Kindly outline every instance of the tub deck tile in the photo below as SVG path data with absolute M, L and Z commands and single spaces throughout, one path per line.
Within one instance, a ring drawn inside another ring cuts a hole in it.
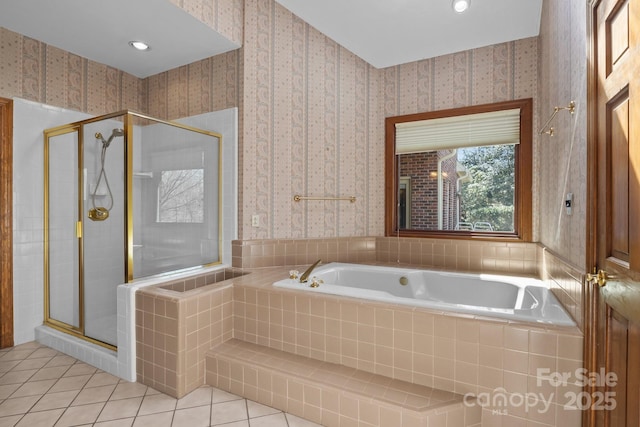
M 280 402 L 295 413 L 295 409 L 301 401 L 321 408 L 323 401 L 312 396 L 328 393 L 352 401 L 373 403 L 381 408 L 392 408 L 405 414 L 407 418 L 426 420 L 432 414 L 446 412 L 450 410 L 460 411 L 463 400 L 462 395 L 383 376 L 349 367 L 276 350 L 236 339 L 232 339 L 209 350 L 207 357 L 207 383 L 219 387 L 237 380 L 243 374 L 244 388 L 250 390 L 259 389 L 258 395 L 264 395 L 266 401 L 261 403 L 274 406 Z M 286 390 L 273 388 L 274 381 L 262 381 L 260 385 L 251 383 L 253 375 L 247 375 L 248 371 L 254 372 L 257 369 L 259 378 L 284 378 L 288 386 Z M 221 362 L 240 368 L 244 373 L 236 373 L 236 379 L 217 369 Z M 341 411 L 337 408 L 324 408 L 320 413 Z M 347 416 L 352 418 L 357 415 L 340 413 L 341 417 Z M 265 383 L 271 387 L 260 392 Z M 311 421 L 322 422 L 321 418 Z

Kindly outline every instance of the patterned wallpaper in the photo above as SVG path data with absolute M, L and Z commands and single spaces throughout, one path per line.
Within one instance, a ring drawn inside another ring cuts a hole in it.
M 212 9 L 203 8 L 204 0 L 171 0 L 195 16 L 216 16 L 209 22 L 244 29 L 244 48 L 193 63 L 143 80 L 7 30 L 0 27 L 0 96 L 22 98 L 98 115 L 127 108 L 166 120 L 236 106 L 240 106 L 241 173 L 240 232 L 243 239 L 363 236 L 383 234 L 383 175 L 384 117 L 394 115 L 528 97 L 534 97 L 534 130 L 554 107 L 575 99 L 579 107 L 576 116 L 558 115 L 555 137 L 535 137 L 534 222 L 538 227 L 534 234 L 542 243 L 578 267 L 584 264 L 586 154 L 584 109 L 586 96 L 585 3 L 545 0 L 540 36 L 378 70 L 367 64 L 271 0 L 216 0 Z M 292 202 L 293 194 L 317 196 L 357 196 L 357 202 Z M 562 215 L 562 201 L 567 191 L 574 192 L 575 206 L 573 216 Z M 260 227 L 251 227 L 252 215 L 259 215 Z
M 361 236 L 382 234 L 383 228 L 383 148 L 382 73 L 317 31 L 272 0 L 256 0 L 245 2 L 245 27 L 243 95 L 242 197 L 241 238 L 246 239 Z M 295 194 L 306 196 L 355 196 L 358 201 L 312 201 L 292 202 Z M 251 227 L 252 215 L 259 215 L 261 227 Z
M 241 221 L 243 239 L 330 237 L 382 235 L 384 218 L 383 177 L 384 117 L 461 106 L 537 96 L 537 39 L 531 38 L 379 70 L 374 68 L 335 43 L 271 0 L 246 1 L 245 8 L 244 83 L 243 110 L 243 197 Z M 317 196 L 338 196 L 355 195 L 358 199 L 354 205 L 347 202 L 291 202 L 294 194 Z M 250 227 L 252 215 L 259 215 L 261 228 Z
M 138 111 L 145 111 L 145 82 L 136 77 L 111 67 L 92 61 L 0 27 L 0 97 L 17 97 L 29 100 L 97 115 L 127 109 Z
M 541 189 L 538 193 L 540 218 L 539 225 L 539 241 L 552 251 L 574 266 L 585 271 L 586 237 L 586 185 L 587 181 L 586 130 L 586 101 L 587 49 L 586 30 L 587 2 L 578 2 L 559 0 L 544 0 L 539 41 L 539 76 L 540 86 L 538 114 L 542 124 L 549 118 L 555 106 L 567 106 L 571 100 L 576 101 L 576 112 L 573 116 L 565 111 L 558 114 L 554 120 L 555 136 L 540 135 L 536 162 L 533 166 Z M 574 195 L 572 215 L 566 215 L 564 208 L 565 195 L 570 192 Z
M 475 49 L 387 68 L 384 72 L 384 116 L 393 116 L 525 98 L 537 98 L 537 38 L 528 38 L 521 40 Z
M 384 70 L 384 111 L 385 117 L 446 109 L 533 97 L 534 105 L 533 128 L 537 129 L 538 117 L 535 111 L 538 94 L 538 40 L 534 37 L 456 53 L 388 68 Z M 537 240 L 538 208 L 538 181 L 534 175 L 533 186 L 533 239 Z M 538 137 L 534 133 L 534 164 L 536 160 L 535 148 Z
M 243 38 L 243 6 L 244 0 L 169 0 L 175 5 L 181 8 L 225 37 L 241 46 Z
M 148 93 L 148 103 L 145 110 L 150 116 L 166 120 L 171 120 L 204 113 L 238 106 L 240 94 L 240 50 L 235 50 L 161 73 L 145 79 Z

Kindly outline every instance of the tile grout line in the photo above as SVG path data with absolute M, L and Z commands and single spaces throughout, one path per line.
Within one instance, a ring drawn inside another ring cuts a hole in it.
M 0 384 L 0 386 L 9 385 L 15 385 L 15 389 L 6 397 L 0 400 L 0 406 L 9 399 L 28 398 L 36 399 L 27 409 L 21 408 L 24 413 L 5 415 L 0 415 L 0 419 L 7 421 L 15 416 L 16 420 L 11 421 L 12 425 L 16 425 L 22 422 L 32 414 L 40 414 L 52 411 L 60 413 L 52 424 L 58 424 L 65 416 L 71 408 L 75 408 L 79 415 L 84 415 L 81 408 L 101 404 L 102 406 L 93 419 L 86 425 L 99 425 L 103 422 L 111 422 L 121 420 L 129 420 L 134 424 L 140 417 L 149 416 L 171 412 L 171 423 L 177 422 L 176 411 L 208 407 L 208 425 L 213 425 L 214 420 L 213 413 L 214 405 L 222 405 L 240 400 L 244 400 L 245 419 L 250 426 L 252 419 L 263 418 L 283 414 L 284 420 L 283 426 L 291 427 L 287 413 L 276 408 L 271 408 L 274 412 L 251 417 L 249 399 L 234 395 L 230 395 L 231 399 L 213 403 L 215 388 L 208 385 L 202 385 L 208 389 L 208 397 L 202 405 L 197 400 L 190 406 L 178 408 L 179 399 L 174 398 L 143 384 L 135 382 L 128 382 L 63 353 L 38 343 L 36 347 L 30 349 L 18 350 L 26 353 L 19 357 L 15 354 L 12 356 L 17 363 L 6 371 L 0 373 L 0 382 L 2 377 L 13 372 L 22 372 L 12 370 L 24 361 L 38 359 L 38 357 L 28 359 L 40 350 L 46 349 L 54 353 L 50 356 L 40 358 L 48 360 L 26 377 L 13 384 Z M 128 400 L 135 398 L 140 398 L 135 415 L 109 420 L 98 421 L 108 403 Z M 147 397 L 153 398 L 153 396 L 165 396 L 173 400 L 173 409 L 165 410 L 160 406 L 162 410 L 141 415 L 142 407 Z M 32 395 L 11 397 L 27 383 L 54 380 L 51 385 Z M 65 401 L 63 406 L 46 408 L 50 403 L 45 404 L 41 410 L 33 409 L 46 398 L 52 398 L 61 393 L 69 393 L 71 397 Z M 98 401 L 92 401 L 95 397 L 85 397 L 87 403 L 73 404 L 83 401 L 79 399 L 96 389 L 109 386 L 114 388 L 105 396 L 100 396 L 98 391 Z M 123 390 L 123 398 L 113 399 L 118 390 L 118 386 L 131 384 L 134 390 Z M 60 368 L 56 374 L 48 373 L 41 379 L 30 380 L 49 368 Z M 71 361 L 71 363 L 54 366 L 47 365 L 58 357 L 65 358 L 64 362 Z M 11 360 L 3 360 L 12 349 L 0 351 L 0 364 Z M 63 380 L 69 384 L 62 383 L 61 391 L 52 391 Z M 139 392 L 134 389 L 138 386 L 145 391 L 139 396 L 132 396 Z M 98 378 L 102 375 L 111 376 L 103 379 Z M 79 377 L 87 377 L 83 379 L 74 379 Z M 230 423 L 225 423 L 215 425 L 224 425 Z M 65 387 L 74 387 L 69 390 Z M 18 346 L 11 349 L 21 348 Z

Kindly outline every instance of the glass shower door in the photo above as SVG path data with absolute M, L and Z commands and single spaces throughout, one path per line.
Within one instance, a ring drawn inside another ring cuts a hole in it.
M 125 152 L 123 122 L 114 118 L 83 125 L 84 192 L 83 197 L 83 267 L 84 333 L 87 337 L 116 346 L 117 286 L 126 282 L 125 268 L 126 228 L 125 179 Z
M 81 333 L 82 321 L 79 308 L 81 298 L 79 268 L 79 258 L 80 246 L 78 221 L 78 135 L 74 128 L 65 133 L 53 134 L 46 139 L 45 152 L 48 161 L 45 162 L 45 210 L 48 214 L 48 225 L 45 229 L 45 242 L 46 246 L 45 257 L 45 279 L 47 283 L 45 299 L 45 320 L 57 327 Z

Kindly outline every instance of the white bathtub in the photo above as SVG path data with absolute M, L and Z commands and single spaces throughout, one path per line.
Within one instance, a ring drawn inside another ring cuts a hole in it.
M 543 282 L 532 278 L 479 274 L 470 274 L 341 263 L 330 263 L 318 267 L 313 271 L 307 284 L 300 283 L 298 279 L 286 279 L 273 283 L 276 287 L 337 295 L 446 311 L 504 318 L 520 321 L 543 323 L 565 326 L 575 326 L 575 323 Z M 310 287 L 312 276 L 323 282 L 316 288 Z

